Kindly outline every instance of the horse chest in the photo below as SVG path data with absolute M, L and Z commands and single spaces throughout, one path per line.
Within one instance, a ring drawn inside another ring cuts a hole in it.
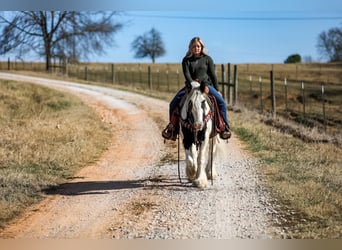
M 190 148 L 192 144 L 199 145 L 204 141 L 205 137 L 205 129 L 202 130 L 197 132 L 196 133 L 188 129 L 184 128 L 182 128 L 182 131 L 184 136 L 183 140 L 183 144 L 185 149 L 190 149 Z

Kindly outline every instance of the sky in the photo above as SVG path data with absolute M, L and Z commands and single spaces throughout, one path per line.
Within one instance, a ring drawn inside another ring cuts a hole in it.
M 131 47 L 131 43 L 136 37 L 144 34 L 153 28 L 160 32 L 166 51 L 165 55 L 156 59 L 156 63 L 180 63 L 187 50 L 189 41 L 195 36 L 201 37 L 204 42 L 209 53 L 216 63 L 283 63 L 289 55 L 300 54 L 302 58 L 310 56 L 314 61 L 323 61 L 318 54 L 316 46 L 318 37 L 320 33 L 335 27 L 342 27 L 342 1 L 338 0 L 251 0 L 174 0 L 170 1 L 156 0 L 127 0 L 105 1 L 101 0 L 93 1 L 83 0 L 78 4 L 78 0 L 74 0 L 73 4 L 60 0 L 60 6 L 51 5 L 49 9 L 57 9 L 62 8 L 76 10 L 115 10 L 120 11 L 116 18 L 118 22 L 124 23 L 124 27 L 114 35 L 115 43 L 106 49 L 106 54 L 99 56 L 90 56 L 88 60 L 94 62 L 130 63 L 151 62 L 149 58 L 138 59 L 134 57 L 134 52 Z M 30 0 L 31 8 L 46 8 L 46 6 L 34 5 L 35 0 Z M 27 5 L 21 5 L 22 10 Z

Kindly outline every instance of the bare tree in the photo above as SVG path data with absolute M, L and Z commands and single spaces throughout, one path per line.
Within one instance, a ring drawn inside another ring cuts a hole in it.
M 332 28 L 327 31 L 327 32 L 324 31 L 319 35 L 318 40 L 317 47 L 319 54 L 323 57 L 321 58 L 326 58 L 331 62 L 333 62 L 342 61 L 342 28 L 335 27 L 337 28 Z
M 152 28 L 149 32 L 144 33 L 143 35 L 139 36 L 133 41 L 131 45 L 133 51 L 134 49 L 135 53 L 135 57 L 138 58 L 150 57 L 152 61 L 152 63 L 155 63 L 156 58 L 164 55 L 166 51 L 165 51 L 163 42 L 161 36 L 160 31 L 159 33 L 156 29 Z
M 0 42 L 0 54 L 4 54 L 13 51 L 23 54 L 29 51 L 34 51 L 40 56 L 45 56 L 46 70 L 49 71 L 51 67 L 52 58 L 57 57 L 72 60 L 78 60 L 82 57 L 87 58 L 91 53 L 99 54 L 103 53 L 106 45 L 110 45 L 113 41 L 113 36 L 123 25 L 113 21 L 114 12 L 86 12 L 64 11 L 15 11 L 13 12 L 4 12 L 0 13 L 0 24 L 2 27 Z

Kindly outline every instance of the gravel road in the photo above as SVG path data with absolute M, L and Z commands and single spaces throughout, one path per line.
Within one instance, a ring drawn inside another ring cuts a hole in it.
M 95 109 L 104 122 L 113 127 L 112 145 L 97 163 L 83 168 L 73 180 L 60 186 L 54 193 L 48 194 L 42 202 L 28 209 L 24 215 L 0 232 L 0 238 L 59 239 L 137 239 L 261 239 L 280 238 L 282 234 L 281 230 L 275 226 L 276 210 L 267 193 L 260 184 L 257 169 L 258 162 L 244 150 L 243 144 L 234 136 L 223 147 L 224 153 L 218 159 L 217 169 L 219 176 L 208 189 L 200 190 L 186 182 L 184 169 L 185 167 L 183 150 L 181 151 L 182 183 L 178 180 L 177 163 L 177 142 L 164 142 L 160 134 L 161 129 L 167 123 L 168 103 L 136 94 L 96 86 L 10 74 L 0 73 L 0 78 L 36 83 L 72 93 L 78 96 L 86 103 Z

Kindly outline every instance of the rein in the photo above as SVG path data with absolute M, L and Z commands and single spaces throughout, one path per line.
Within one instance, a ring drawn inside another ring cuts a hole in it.
M 195 132 L 196 131 L 195 126 L 193 123 L 189 122 L 186 120 L 181 119 L 180 124 L 181 122 L 181 126 L 186 128 L 193 132 Z M 213 114 L 213 112 L 210 110 L 207 115 L 205 115 L 203 123 L 206 124 L 211 118 L 212 120 Z

